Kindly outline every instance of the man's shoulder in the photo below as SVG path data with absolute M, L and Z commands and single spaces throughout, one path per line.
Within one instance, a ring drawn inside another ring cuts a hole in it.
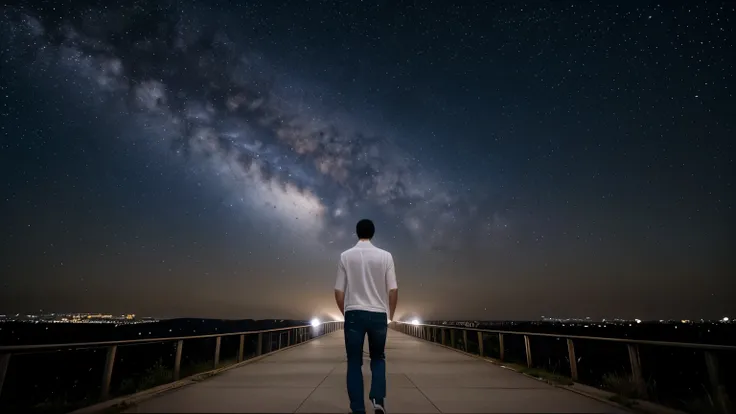
M 392 256 L 392 254 L 387 250 L 377 247 L 375 247 L 378 251 L 385 255 L 390 256 Z
M 392 254 L 387 250 L 374 246 L 373 249 L 386 259 L 391 259 L 392 261 L 393 257 Z
M 340 254 L 340 259 L 342 260 L 348 256 L 352 255 L 354 253 L 356 249 L 353 247 L 354 248 L 350 248 L 344 251 Z

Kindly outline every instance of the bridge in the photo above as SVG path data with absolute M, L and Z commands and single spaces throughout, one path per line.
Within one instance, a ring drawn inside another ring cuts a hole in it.
M 628 413 L 633 412 L 670 413 L 679 412 L 646 401 L 646 383 L 643 378 L 638 347 L 642 345 L 696 349 L 705 355 L 704 360 L 711 383 L 713 413 L 732 413 L 724 385 L 719 381 L 716 353 L 723 351 L 735 351 L 736 347 L 566 336 L 523 332 L 497 331 L 445 325 L 429 325 L 393 322 L 390 326 L 386 349 L 388 394 L 385 402 L 389 413 Z M 341 322 L 335 321 L 302 326 L 223 334 L 91 343 L 0 347 L 0 402 L 7 370 L 15 356 L 62 350 L 91 349 L 103 351 L 105 356 L 96 400 L 74 413 L 117 412 L 124 413 L 175 412 L 349 413 L 349 402 L 345 385 L 346 363 Z M 638 394 L 626 397 L 579 383 L 575 343 L 584 340 L 604 341 L 623 346 L 627 350 L 630 366 L 628 378 Z M 153 343 L 167 343 L 175 348 L 171 378 L 149 388 L 122 395 L 111 385 L 120 349 Z M 562 340 L 566 347 L 569 377 L 535 369 L 533 348 L 536 339 L 545 337 Z M 187 342 L 213 340 L 211 365 L 202 372 L 185 376 L 182 369 L 182 356 Z M 525 361 L 521 364 L 506 363 L 510 347 L 504 344 L 513 336 L 523 340 Z M 222 362 L 224 340 L 233 342 L 236 357 L 228 363 Z M 370 381 L 370 368 L 364 362 L 366 397 Z M 254 346 L 252 352 L 247 352 L 250 343 Z

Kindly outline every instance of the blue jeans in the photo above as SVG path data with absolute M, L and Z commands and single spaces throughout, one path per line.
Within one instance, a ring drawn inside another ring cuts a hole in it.
M 383 405 L 386 392 L 385 346 L 387 335 L 387 313 L 353 310 L 345 312 L 345 322 L 344 329 L 347 358 L 347 388 L 350 401 L 350 408 L 353 413 L 362 413 L 366 411 L 364 401 L 363 377 L 362 372 L 364 339 L 367 333 L 369 346 L 370 366 L 372 375 L 369 399 L 375 399 L 377 403 Z

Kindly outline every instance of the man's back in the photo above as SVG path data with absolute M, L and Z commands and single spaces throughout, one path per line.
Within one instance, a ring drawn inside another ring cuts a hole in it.
M 376 247 L 369 241 L 361 240 L 352 248 L 342 252 L 339 264 L 337 281 L 335 289 L 345 291 L 345 311 L 358 310 L 373 312 L 384 312 L 389 315 L 389 291 L 397 288 L 397 283 L 393 258 L 390 252 Z

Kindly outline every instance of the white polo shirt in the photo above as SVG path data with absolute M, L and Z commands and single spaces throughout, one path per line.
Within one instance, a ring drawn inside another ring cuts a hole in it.
M 359 241 L 354 247 L 342 253 L 339 261 L 337 279 L 334 289 L 345 292 L 345 311 L 356 310 L 361 310 L 373 312 L 385 312 L 389 317 L 389 307 L 388 290 L 397 289 L 397 282 L 393 258 L 390 252 L 376 247 L 369 241 Z

